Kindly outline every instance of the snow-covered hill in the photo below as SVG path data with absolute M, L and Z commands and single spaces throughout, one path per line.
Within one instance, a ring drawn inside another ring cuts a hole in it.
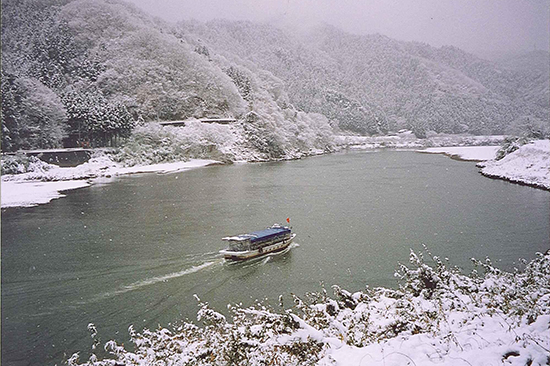
M 548 95 L 550 70 L 527 61 L 530 57 L 515 59 L 515 68 L 486 61 L 453 47 L 434 48 L 426 44 L 401 42 L 381 35 L 354 35 L 329 26 L 323 26 L 310 30 L 305 34 L 287 31 L 272 25 L 218 20 L 207 23 L 183 22 L 178 24 L 176 34 L 190 42 L 208 48 L 210 54 L 220 54 L 237 63 L 255 66 L 269 71 L 282 80 L 289 91 L 290 103 L 305 111 L 322 113 L 343 128 L 365 133 L 376 133 L 403 128 L 412 129 L 420 136 L 428 130 L 451 133 L 503 133 L 522 116 L 530 116 L 533 123 L 548 122 Z M 538 59 L 544 58 L 545 53 L 538 53 Z
M 241 127 L 234 129 L 244 149 L 261 159 L 280 159 L 331 148 L 330 127 L 370 134 L 408 129 L 421 137 L 432 132 L 481 134 L 530 131 L 547 134 L 550 111 L 548 96 L 550 71 L 541 65 L 549 58 L 547 53 L 537 53 L 535 63 L 533 57 L 517 58 L 503 65 L 489 62 L 452 47 L 435 48 L 424 44 L 402 42 L 380 35 L 354 35 L 326 25 L 300 33 L 268 24 L 219 20 L 205 23 L 191 21 L 173 24 L 148 16 L 135 7 L 120 0 L 26 1 L 2 1 L 2 151 L 80 145 L 112 145 L 128 137 L 136 126 L 148 122 L 213 117 L 235 118 Z
M 500 160 L 491 160 L 477 164 L 482 168 L 481 173 L 489 177 L 504 179 L 510 181 L 543 188 L 550 190 L 550 140 L 538 140 L 522 146 L 517 150 L 507 155 Z

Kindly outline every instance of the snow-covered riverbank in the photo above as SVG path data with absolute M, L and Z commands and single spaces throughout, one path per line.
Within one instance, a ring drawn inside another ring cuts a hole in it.
M 335 137 L 337 146 L 351 149 L 362 150 L 370 150 L 383 148 L 404 149 L 415 149 L 445 147 L 443 148 L 454 147 L 452 148 L 498 146 L 505 140 L 505 136 L 499 135 L 476 136 L 470 135 L 460 135 L 434 134 L 426 138 L 421 139 L 416 137 L 411 131 L 402 131 L 396 134 L 381 136 L 339 135 Z
M 187 321 L 175 329 L 160 328 L 155 331 L 144 330 L 140 333 L 131 325 L 129 329 L 132 346 L 119 345 L 111 340 L 103 346 L 111 356 L 100 361 L 94 354 L 86 364 L 97 366 L 119 364 L 147 365 L 156 364 L 187 365 L 317 365 L 321 366 L 392 365 L 536 365 L 548 365 L 550 350 L 550 252 L 538 254 L 522 271 L 508 273 L 495 268 L 488 259 L 483 262 L 473 260 L 477 269 L 468 276 L 439 258 L 428 253 L 422 255 L 411 252 L 409 266 L 401 265 L 396 275 L 400 280 L 400 289 L 374 288 L 352 294 L 334 285 L 332 298 L 326 291 L 308 294 L 307 300 L 294 296 L 294 306 L 275 309 L 264 303 L 248 308 L 229 306 L 232 320 L 199 301 L 198 320 L 204 323 L 204 328 Z M 79 354 L 73 354 L 68 365 L 79 365 Z M 94 340 L 97 332 L 92 323 L 89 327 Z
M 18 207 L 31 207 L 36 205 L 49 203 L 53 199 L 61 198 L 65 196 L 62 192 L 90 186 L 90 182 L 83 180 L 73 180 L 69 181 L 44 182 L 40 181 L 2 181 L 1 186 L 1 208 Z
M 2 176 L 1 191 L 1 208 L 16 207 L 29 207 L 47 203 L 54 199 L 64 197 L 63 192 L 89 186 L 97 179 L 113 177 L 123 175 L 143 173 L 172 173 L 220 163 L 214 160 L 196 159 L 185 162 L 179 162 L 149 165 L 145 166 L 124 167 L 114 162 L 105 156 L 92 159 L 87 163 L 71 168 L 63 168 L 55 166 L 43 165 L 48 168 L 21 174 Z
M 500 149 L 500 146 L 466 146 L 464 147 L 446 147 L 428 148 L 424 150 L 419 150 L 419 152 L 425 153 L 442 154 L 446 155 L 452 158 L 463 160 L 474 161 L 484 161 L 494 159 L 498 150 Z
M 492 160 L 477 164 L 481 169 L 482 174 L 492 178 L 497 178 L 550 190 L 550 140 L 538 140 L 522 146 L 517 150 L 509 154 L 500 160 Z
M 405 133 L 398 136 L 367 137 L 355 136 L 341 136 L 340 146 L 357 149 L 398 148 L 415 148 L 447 144 L 452 146 L 442 147 L 431 147 L 417 151 L 425 153 L 439 153 L 463 160 L 480 161 L 481 173 L 487 176 L 530 185 L 550 190 L 550 140 L 536 141 L 523 147 L 499 161 L 493 160 L 500 146 L 456 146 L 466 144 L 474 145 L 501 141 L 503 136 L 465 137 L 439 136 L 426 140 L 423 145 L 411 134 Z M 185 162 L 177 162 L 129 167 L 113 162 L 107 155 L 99 155 L 88 162 L 72 168 L 63 168 L 43 163 L 36 166 L 32 171 L 21 174 L 2 176 L 2 196 L 1 207 L 25 207 L 48 203 L 53 199 L 63 197 L 63 191 L 85 187 L 93 183 L 94 179 L 121 175 L 152 172 L 165 173 L 180 171 L 203 166 L 220 163 L 216 160 L 196 159 Z
M 488 177 L 501 179 L 513 182 L 550 190 L 550 140 L 537 140 L 522 146 L 517 150 L 507 155 L 500 160 L 496 160 L 496 156 L 499 146 L 477 146 L 429 148 L 417 151 L 424 153 L 433 153 L 444 154 L 453 158 L 464 160 L 478 161 L 477 166 L 481 168 L 481 173 Z

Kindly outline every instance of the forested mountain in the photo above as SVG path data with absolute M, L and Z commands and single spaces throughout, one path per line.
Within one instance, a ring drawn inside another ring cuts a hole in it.
M 290 91 L 291 101 L 296 107 L 309 112 L 318 112 L 338 121 L 341 127 L 367 133 L 383 132 L 388 129 L 407 128 L 452 133 L 503 133 L 521 117 L 529 117 L 535 122 L 548 122 L 549 100 L 549 57 L 546 51 L 516 59 L 516 69 L 483 60 L 454 47 L 435 48 L 425 44 L 397 41 L 381 35 L 353 35 L 325 25 L 298 36 L 271 26 L 242 22 L 214 21 L 206 24 L 182 23 L 178 25 L 181 32 L 197 36 L 204 42 L 228 56 L 247 60 L 281 78 Z M 534 55 L 538 62 L 530 62 Z
M 109 144 L 113 138 L 129 135 L 135 126 L 146 122 L 208 117 L 231 117 L 239 121 L 232 131 L 238 143 L 265 158 L 284 157 L 292 151 L 332 148 L 330 125 L 357 132 L 375 134 L 403 128 L 412 129 L 419 137 L 429 130 L 438 132 L 503 133 L 518 126 L 549 124 L 549 88 L 548 53 L 540 52 L 498 64 L 485 61 L 452 47 L 435 48 L 425 44 L 401 42 L 379 35 L 362 36 L 349 34 L 329 26 L 320 26 L 305 33 L 279 28 L 273 25 L 220 20 L 203 23 L 189 21 L 173 24 L 148 16 L 135 7 L 120 0 L 7 0 L 2 2 L 2 151 L 42 147 L 73 146 L 84 142 L 99 145 Z
M 208 117 L 233 117 L 241 123 L 230 132 L 239 148 L 252 150 L 253 157 L 264 159 L 283 157 L 297 151 L 324 150 L 332 147 L 332 133 L 326 117 L 300 112 L 284 101 L 288 100 L 283 83 L 268 72 L 239 66 L 216 54 L 209 55 L 205 47 L 199 47 L 175 36 L 173 26 L 144 14 L 133 6 L 121 1 L 87 0 L 42 2 L 7 0 L 2 3 L 2 151 L 30 148 L 81 144 L 104 145 L 114 137 L 128 134 L 135 125 L 143 122 Z M 203 133 L 195 138 L 209 150 L 217 129 L 197 128 L 187 133 Z M 176 136 L 159 132 L 152 138 Z M 151 135 L 145 134 L 145 139 L 150 141 Z M 153 143 L 165 144 L 164 140 Z

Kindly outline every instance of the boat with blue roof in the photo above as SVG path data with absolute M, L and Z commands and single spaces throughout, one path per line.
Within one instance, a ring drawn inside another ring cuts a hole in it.
M 235 261 L 247 260 L 268 254 L 281 252 L 289 247 L 296 235 L 292 231 L 290 227 L 277 224 L 263 230 L 223 238 L 221 239 L 228 242 L 228 247 L 220 252 L 226 260 Z

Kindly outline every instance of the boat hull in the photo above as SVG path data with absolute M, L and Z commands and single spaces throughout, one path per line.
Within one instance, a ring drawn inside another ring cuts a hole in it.
M 255 250 L 239 251 L 221 250 L 220 252 L 226 260 L 233 261 L 241 261 L 251 259 L 270 254 L 278 253 L 283 251 L 289 247 L 296 235 L 297 234 L 292 234 L 290 238 L 277 242 L 265 247 L 260 248 Z

